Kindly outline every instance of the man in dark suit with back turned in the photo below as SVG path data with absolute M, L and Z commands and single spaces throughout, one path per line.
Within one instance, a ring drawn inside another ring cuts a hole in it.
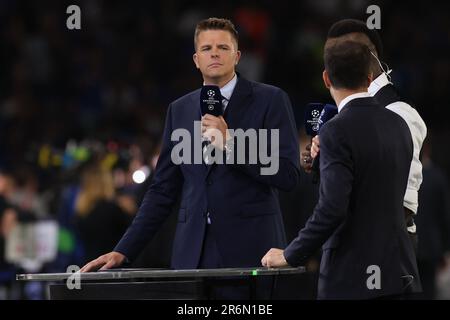
M 277 189 L 292 190 L 298 182 L 299 170 L 299 155 L 296 130 L 291 106 L 287 93 L 276 87 L 246 80 L 234 71 L 241 54 L 238 48 L 238 35 L 232 23 L 224 19 L 211 18 L 200 22 L 197 26 L 194 39 L 195 47 L 194 61 L 197 68 L 201 71 L 205 85 L 217 85 L 221 91 L 224 115 L 219 117 L 208 114 L 202 117 L 200 105 L 200 89 L 190 93 L 171 103 L 167 112 L 162 147 L 153 182 L 145 196 L 136 218 L 113 252 L 104 255 L 92 261 L 82 268 L 83 272 L 100 268 L 105 269 L 121 265 L 126 259 L 133 260 L 151 238 L 168 215 L 178 196 L 182 196 L 171 262 L 172 269 L 243 267 L 259 266 L 261 256 L 272 246 L 285 246 L 285 236 Z M 216 128 L 224 138 L 225 145 L 218 145 L 218 152 L 234 153 L 237 147 L 227 129 L 279 129 L 278 171 L 272 175 L 261 175 L 262 164 L 221 164 L 207 165 L 203 163 L 175 165 L 170 156 L 175 144 L 171 139 L 172 132 L 177 129 L 185 129 L 195 138 L 193 121 L 201 121 L 204 134 Z
M 420 152 L 425 138 L 427 134 L 427 128 L 419 113 L 398 94 L 396 89 L 390 80 L 390 70 L 383 69 L 380 61 L 383 55 L 383 48 L 380 36 L 376 30 L 368 28 L 365 22 L 353 19 L 343 19 L 333 24 L 328 31 L 327 41 L 334 41 L 335 39 L 355 41 L 368 46 L 372 54 L 371 67 L 374 77 L 368 89 L 369 94 L 374 97 L 380 105 L 396 113 L 402 117 L 410 129 L 413 141 L 413 157 L 411 163 L 407 187 L 404 198 L 404 206 L 405 218 L 408 232 L 415 248 L 417 248 L 417 240 L 416 227 L 414 220 L 418 210 L 418 195 L 420 186 L 422 182 L 422 164 L 420 160 Z M 319 153 L 320 147 L 320 139 L 318 134 L 313 140 L 310 152 L 303 153 L 302 166 L 308 171 L 311 167 L 311 159 L 316 157 Z
M 327 42 L 324 54 L 325 70 L 323 74 L 324 81 L 338 107 L 339 114 L 321 128 L 320 187 L 319 200 L 311 217 L 295 239 L 284 250 L 272 248 L 262 259 L 262 264 L 269 267 L 296 266 L 301 264 L 322 246 L 323 253 L 320 269 L 318 292 L 318 299 L 364 299 L 399 296 L 409 292 L 415 292 L 420 289 L 420 282 L 412 243 L 409 239 L 404 219 L 403 202 L 413 150 L 411 134 L 406 123 L 399 115 L 379 105 L 366 91 L 374 75 L 370 71 L 371 54 L 368 47 L 358 42 L 336 40 Z

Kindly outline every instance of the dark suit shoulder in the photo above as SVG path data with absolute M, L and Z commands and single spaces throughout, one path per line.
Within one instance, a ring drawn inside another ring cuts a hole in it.
M 401 100 L 399 95 L 395 88 L 392 84 L 388 84 L 378 90 L 378 91 L 374 96 L 374 97 L 382 106 L 386 106 L 394 102 Z
M 415 105 L 408 99 L 401 95 L 396 87 L 392 84 L 387 84 L 378 91 L 374 96 L 378 103 L 385 107 L 393 103 L 398 102 L 402 102 L 408 105 L 413 109 L 417 109 Z
M 197 89 L 193 91 L 192 91 L 177 99 L 172 102 L 171 105 L 174 107 L 176 107 L 180 105 L 184 105 L 192 103 L 193 100 L 198 100 L 198 98 L 200 94 L 201 89 Z
M 325 124 L 321 130 L 321 134 L 326 127 L 340 127 L 352 134 L 355 128 L 359 128 L 363 130 L 373 125 L 384 127 L 388 123 L 398 126 L 403 126 L 404 121 L 399 115 L 392 111 L 381 106 L 376 99 L 369 97 L 367 98 L 360 98 L 352 100 L 343 108 L 339 114 Z M 408 127 L 404 126 L 407 130 Z
M 377 101 L 372 97 L 366 97 L 364 98 L 359 98 L 352 100 L 346 104 L 338 114 L 338 116 L 334 117 L 338 122 L 343 121 L 347 121 L 346 119 L 352 118 L 356 116 L 364 116 L 374 112 L 377 112 L 383 109 Z
M 344 125 L 346 121 L 345 118 L 336 116 L 334 117 L 323 124 L 322 128 L 320 129 L 320 133 L 321 137 L 325 132 L 332 132 L 339 128 L 340 126 Z
M 253 92 L 257 94 L 262 93 L 266 94 L 269 93 L 275 94 L 279 92 L 284 92 L 282 89 L 273 85 L 257 82 L 246 80 L 247 81 L 248 81 L 253 90 Z

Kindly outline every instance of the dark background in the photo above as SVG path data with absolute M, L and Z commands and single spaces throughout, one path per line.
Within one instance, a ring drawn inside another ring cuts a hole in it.
M 161 134 L 166 108 L 171 101 L 200 86 L 202 78 L 192 62 L 193 46 L 193 31 L 198 20 L 212 16 L 228 17 L 234 21 L 240 34 L 240 48 L 244 55 L 238 68 L 245 77 L 279 86 L 287 91 L 292 101 L 300 130 L 302 126 L 303 107 L 307 102 L 331 100 L 321 81 L 323 41 L 331 24 L 341 18 L 350 17 L 366 20 L 369 15 L 365 11 L 370 1 L 252 1 L 246 2 L 170 1 L 0 1 L 0 165 L 5 166 L 18 166 L 25 161 L 34 162 L 37 147 L 45 143 L 62 149 L 71 137 L 79 141 L 90 137 L 104 142 L 111 139 L 128 143 L 140 141 L 149 153 Z M 399 90 L 417 109 L 424 119 L 433 138 L 433 158 L 450 174 L 447 116 L 450 75 L 450 8 L 448 4 L 422 1 L 412 5 L 395 1 L 378 1 L 381 11 L 381 35 L 385 50 L 384 59 L 393 70 L 392 77 Z M 82 10 L 81 30 L 67 30 L 66 25 L 66 9 L 69 4 L 78 4 Z
M 285 90 L 291 99 L 303 150 L 308 141 L 304 134 L 303 120 L 304 106 L 310 102 L 333 102 L 322 82 L 323 46 L 328 29 L 335 21 L 346 18 L 368 19 L 366 8 L 373 3 L 381 7 L 381 36 L 384 46 L 383 60 L 393 69 L 392 80 L 403 97 L 418 110 L 428 128 L 427 146 L 434 164 L 439 168 L 422 188 L 423 212 L 433 212 L 418 222 L 435 238 L 422 252 L 435 252 L 429 257 L 422 257 L 428 264 L 430 284 L 434 282 L 434 274 L 450 242 L 442 238 L 450 233 L 449 214 L 443 199 L 448 198 L 446 179 L 450 178 L 450 129 L 448 125 L 450 76 L 450 3 L 434 1 L 406 2 L 396 1 L 318 0 L 296 1 L 94 1 L 22 1 L 0 0 L 0 176 L 11 176 L 17 185 L 12 195 L 27 194 L 45 205 L 45 216 L 55 218 L 61 227 L 58 259 L 53 266 L 43 266 L 42 272 L 62 272 L 70 264 L 81 264 L 87 260 L 78 250 L 77 228 L 73 224 L 74 214 L 71 204 L 78 191 L 80 174 L 88 160 L 118 156 L 113 166 L 120 169 L 128 182 L 121 185 L 120 195 L 131 195 L 138 206 L 151 177 L 142 185 L 136 185 L 129 179 L 134 170 L 146 165 L 152 168 L 155 162 L 167 107 L 171 101 L 201 86 L 202 79 L 192 60 L 194 27 L 199 20 L 214 16 L 232 19 L 238 29 L 242 54 L 237 70 L 248 79 L 272 84 Z M 317 185 L 311 184 L 311 177 L 302 172 L 302 182 L 294 192 L 280 194 L 288 241 L 293 238 L 311 213 L 317 200 Z M 176 219 L 173 215 L 140 259 L 138 266 L 166 267 L 170 254 L 170 243 Z M 43 288 L 16 288 L 13 280 L 16 273 L 28 271 L 2 264 L 3 252 L 0 252 L 0 288 L 4 280 L 8 291 L 6 298 L 43 298 Z M 309 266 L 311 277 L 303 280 L 305 287 L 298 298 L 314 298 L 318 259 L 312 259 Z M 75 3 L 81 7 L 81 30 L 68 30 L 66 26 L 66 7 Z M 33 211 L 39 206 L 30 206 L 29 216 L 36 220 L 42 216 Z M 75 145 L 84 146 L 74 154 L 69 150 Z M 299 285 L 293 282 L 291 289 L 294 293 Z M 90 226 L 104 226 L 96 220 Z M 27 215 L 22 212 L 19 217 L 22 222 Z

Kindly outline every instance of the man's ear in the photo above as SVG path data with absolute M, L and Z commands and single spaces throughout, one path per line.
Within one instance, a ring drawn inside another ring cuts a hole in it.
M 241 51 L 237 50 L 236 55 L 235 65 L 237 65 L 239 62 L 241 55 Z
M 370 72 L 368 76 L 368 86 L 371 84 L 374 78 L 373 72 Z
M 326 70 L 324 70 L 322 75 L 323 77 L 324 84 L 327 89 L 330 89 L 331 88 L 331 84 L 328 74 Z
M 194 52 L 193 57 L 194 65 L 195 63 L 197 69 L 199 69 L 198 58 L 197 53 L 195 53 Z

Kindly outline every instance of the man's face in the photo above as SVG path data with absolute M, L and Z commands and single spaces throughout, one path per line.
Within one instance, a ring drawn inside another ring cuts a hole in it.
M 195 54 L 193 56 L 194 62 L 196 66 L 202 73 L 205 83 L 222 85 L 229 81 L 233 75 L 241 54 L 237 49 L 237 45 L 230 32 L 222 30 L 207 30 L 199 33 L 197 39 L 197 45 Z

